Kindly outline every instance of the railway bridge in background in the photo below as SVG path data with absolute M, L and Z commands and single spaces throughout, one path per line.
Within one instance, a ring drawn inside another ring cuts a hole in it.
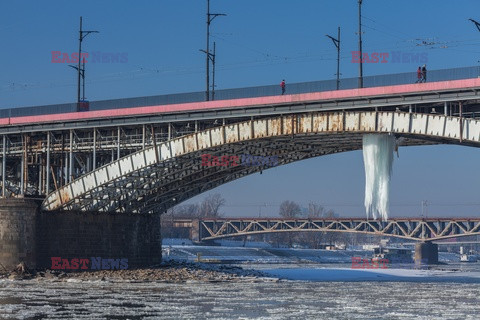
M 159 96 L 91 102 L 89 111 L 76 112 L 76 104 L 56 105 L 0 110 L 1 184 L 0 239 L 8 239 L 9 251 L 1 253 L 1 263 L 9 265 L 18 260 L 26 260 L 32 265 L 47 265 L 49 256 L 77 257 L 80 253 L 100 256 L 123 255 L 129 257 L 131 266 L 156 263 L 160 258 L 159 214 L 189 198 L 233 180 L 268 169 L 269 165 L 202 166 L 201 154 L 216 156 L 246 154 L 257 156 L 274 156 L 280 165 L 324 155 L 361 149 L 363 134 L 380 133 L 395 135 L 400 146 L 439 144 L 458 144 L 475 147 L 480 146 L 479 67 L 429 72 L 430 83 L 414 84 L 415 74 L 407 74 L 365 77 L 365 88 L 355 89 L 356 79 L 342 79 L 342 90 L 330 90 L 336 86 L 336 81 L 290 84 L 286 95 L 278 95 L 279 88 L 272 86 L 216 91 L 216 101 L 202 101 L 204 93 Z
M 335 232 L 358 233 L 394 237 L 415 241 L 428 242 L 475 235 L 480 235 L 480 218 L 390 218 L 386 221 L 378 219 L 352 218 L 233 218 L 204 218 L 202 219 L 175 219 L 172 223 L 172 227 L 189 228 L 192 241 L 199 242 L 225 238 L 269 233 L 288 232 Z
M 415 260 L 430 263 L 438 263 L 438 244 L 433 241 L 469 236 L 480 235 L 480 218 L 390 218 L 386 221 L 379 219 L 351 218 L 265 218 L 205 218 L 201 219 L 178 219 L 172 221 L 171 226 L 179 228 L 189 228 L 191 240 L 195 242 L 203 242 L 216 239 L 272 233 L 293 232 L 332 232 L 357 233 L 393 237 L 416 241 L 415 250 Z

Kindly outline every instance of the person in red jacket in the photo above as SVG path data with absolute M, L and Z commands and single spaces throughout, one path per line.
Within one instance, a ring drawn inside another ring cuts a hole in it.
M 416 83 L 418 83 L 422 82 L 422 71 L 420 65 L 417 70 L 417 79 Z
M 282 94 L 283 96 L 285 92 L 286 83 L 285 85 L 285 80 L 283 79 L 280 85 L 281 86 Z

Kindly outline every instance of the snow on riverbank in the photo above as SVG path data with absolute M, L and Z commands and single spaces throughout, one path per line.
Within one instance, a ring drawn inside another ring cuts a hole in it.
M 352 257 L 372 258 L 373 251 L 363 250 L 338 250 L 304 249 L 282 248 L 271 248 L 265 247 L 261 248 L 249 247 L 198 246 L 191 245 L 163 245 L 163 258 L 166 260 L 172 260 L 192 262 L 197 260 L 199 254 L 204 261 L 213 260 L 218 260 L 219 262 L 242 263 L 344 263 L 352 263 Z M 459 254 L 439 252 L 439 260 L 446 263 L 459 262 L 460 258 Z
M 351 269 L 352 257 L 372 258 L 372 252 L 363 250 L 340 250 L 339 251 L 304 249 L 266 248 L 204 246 L 172 245 L 164 248 L 163 259 L 168 260 L 194 262 L 200 257 L 200 262 L 209 262 L 241 264 L 247 268 L 257 270 L 277 278 L 289 280 L 353 282 L 366 281 L 432 282 L 480 283 L 480 264 L 461 264 L 458 253 L 439 253 L 439 259 L 446 265 L 431 266 L 426 269 L 418 270 L 414 264 L 389 264 L 387 269 Z
M 371 252 L 365 251 L 345 251 L 347 250 L 338 251 L 303 249 L 265 248 L 231 247 L 173 245 L 173 246 L 163 246 L 163 259 L 168 260 L 186 261 L 191 262 L 196 261 L 199 255 L 202 261 L 215 260 L 220 262 L 239 263 L 351 263 L 352 256 L 363 257 L 371 257 Z

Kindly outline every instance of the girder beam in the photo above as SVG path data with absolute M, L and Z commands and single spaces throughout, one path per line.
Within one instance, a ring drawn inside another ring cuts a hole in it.
M 259 218 L 227 219 L 213 219 L 204 218 L 193 224 L 194 220 L 182 220 L 182 225 L 199 226 L 198 233 L 201 241 L 231 237 L 258 234 L 282 232 L 345 232 L 371 234 L 385 236 L 390 236 L 419 241 L 431 241 L 457 237 L 480 235 L 480 218 L 452 219 L 451 221 L 439 218 L 420 219 L 414 218 L 394 218 L 387 221 L 375 220 L 368 220 L 360 218 L 319 218 L 299 219 L 273 218 L 263 219 Z M 409 224 L 414 231 L 407 232 L 402 228 L 392 228 L 403 223 Z M 451 229 L 451 225 L 458 225 L 463 224 L 464 228 Z M 431 232 L 416 232 L 420 230 L 426 230 L 429 224 Z M 437 232 L 433 231 L 432 227 L 436 228 Z M 394 232 L 400 230 L 400 233 Z

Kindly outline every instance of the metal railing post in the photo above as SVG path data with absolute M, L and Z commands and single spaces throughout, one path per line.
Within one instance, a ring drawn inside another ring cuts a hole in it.
M 47 132 L 47 150 L 46 169 L 46 187 L 45 194 L 49 194 L 50 186 L 50 147 L 51 141 L 50 132 Z
M 94 128 L 93 137 L 93 153 L 92 166 L 93 170 L 96 170 L 96 152 L 97 134 L 97 130 L 98 129 Z
M 68 178 L 68 182 L 71 182 L 73 179 L 73 130 L 70 130 L 69 143 L 69 166 L 68 173 L 69 177 Z
M 4 199 L 5 195 L 5 190 L 6 176 L 5 178 L 6 172 L 6 135 L 3 135 L 3 141 L 2 160 L 2 196 Z

